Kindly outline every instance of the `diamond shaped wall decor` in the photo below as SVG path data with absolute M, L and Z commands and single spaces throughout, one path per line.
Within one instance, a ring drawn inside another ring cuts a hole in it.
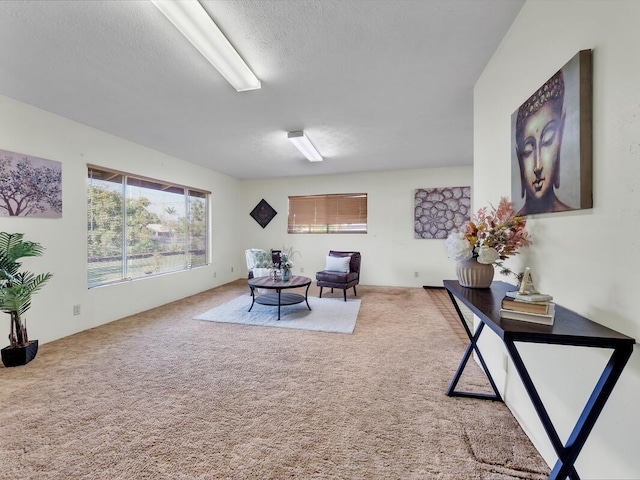
M 274 218 L 277 213 L 263 198 L 255 207 L 251 212 L 250 215 L 254 220 L 264 228 L 268 225 L 270 221 Z

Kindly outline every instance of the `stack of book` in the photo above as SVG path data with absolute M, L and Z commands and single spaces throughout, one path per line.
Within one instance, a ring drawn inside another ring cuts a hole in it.
M 511 319 L 541 324 L 548 325 L 553 325 L 555 313 L 555 304 L 550 301 L 554 298 L 550 295 L 537 293 L 538 294 L 520 294 L 516 291 L 511 292 L 507 292 L 502 301 L 500 313 L 502 318 Z

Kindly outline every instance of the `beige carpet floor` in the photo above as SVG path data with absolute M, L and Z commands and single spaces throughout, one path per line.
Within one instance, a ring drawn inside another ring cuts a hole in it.
M 489 479 L 545 479 L 550 471 L 503 403 L 448 397 L 444 394 L 465 347 L 445 318 L 430 292 L 421 288 L 357 287 L 362 304 L 353 335 L 197 321 L 191 318 L 248 291 L 245 281 L 239 281 L 41 346 L 37 358 L 27 366 L 0 370 L 0 479 Z M 465 388 L 487 388 L 487 382 L 474 363 L 463 378 Z

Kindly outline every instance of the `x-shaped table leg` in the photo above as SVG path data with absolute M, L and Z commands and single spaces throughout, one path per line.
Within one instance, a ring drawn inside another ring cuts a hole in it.
M 575 469 L 574 464 L 614 387 L 632 352 L 632 347 L 626 348 L 615 348 L 603 372 L 583 410 L 565 446 L 561 441 L 535 386 L 513 341 L 505 339 L 505 344 L 535 409 L 558 457 L 555 465 L 548 480 L 563 480 L 568 477 L 572 480 L 580 480 L 579 475 Z
M 498 390 L 481 353 L 477 346 L 477 342 L 485 325 L 482 321 L 473 335 L 470 330 L 458 305 L 450 291 L 447 291 L 454 307 L 461 322 L 470 341 L 455 374 L 447 391 L 447 396 L 454 396 L 475 398 L 502 401 L 502 398 Z M 474 351 L 493 390 L 494 394 L 477 393 L 473 392 L 456 391 L 455 388 L 462 374 L 471 355 Z

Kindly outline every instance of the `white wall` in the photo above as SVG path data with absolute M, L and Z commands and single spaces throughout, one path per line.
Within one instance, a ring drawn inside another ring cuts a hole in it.
M 40 242 L 46 249 L 43 257 L 23 261 L 25 268 L 35 272 L 53 272 L 54 278 L 34 297 L 32 308 L 26 315 L 30 337 L 43 343 L 190 295 L 230 281 L 238 277 L 230 271 L 238 242 L 238 233 L 234 228 L 214 229 L 212 265 L 184 272 L 87 290 L 86 239 L 86 189 L 87 163 L 103 166 L 212 191 L 211 217 L 216 225 L 233 225 L 238 194 L 238 181 L 107 134 L 5 97 L 0 97 L 0 149 L 7 150 L 62 162 L 63 180 L 63 217 L 59 219 L 0 217 L 0 231 L 23 232 L 27 240 Z M 81 316 L 72 316 L 74 304 L 81 304 Z M 8 320 L 1 325 L 8 335 Z M 212 277 L 214 269 L 218 270 L 217 278 Z
M 415 190 L 421 188 L 470 185 L 472 178 L 472 167 L 449 168 L 389 171 L 361 174 L 297 177 L 269 180 L 248 180 L 242 182 L 243 195 L 240 201 L 239 225 L 244 248 L 278 248 L 291 246 L 302 254 L 294 259 L 294 273 L 301 273 L 315 279 L 315 272 L 324 269 L 325 258 L 329 250 L 358 250 L 362 255 L 361 284 L 396 286 L 442 286 L 442 279 L 455 277 L 455 264 L 447 258 L 443 240 L 414 239 L 414 214 L 413 209 Z M 288 196 L 339 193 L 362 193 L 368 193 L 368 234 L 287 234 Z M 264 230 L 249 214 L 258 202 L 264 198 L 278 213 Z M 240 263 L 246 273 L 244 257 Z
M 501 195 L 510 196 L 510 116 L 524 100 L 580 50 L 593 49 L 593 185 L 594 209 L 580 211 L 530 216 L 529 226 L 535 243 L 513 266 L 531 266 L 539 289 L 554 295 L 557 302 L 595 321 L 635 338 L 640 339 L 640 321 L 637 306 L 640 224 L 640 58 L 637 53 L 640 42 L 640 2 L 620 0 L 596 1 L 528 0 L 475 87 L 474 124 L 474 201 L 477 206 L 498 200 Z M 595 427 L 576 465 L 582 479 L 639 479 L 640 475 L 637 434 L 640 429 L 640 410 L 636 407 L 640 390 L 640 356 L 636 347 L 628 365 Z M 526 345 L 521 349 L 562 438 L 566 439 L 604 364 L 607 352 L 572 347 Z M 549 463 L 555 462 L 555 455 L 513 369 L 506 374 L 502 369 L 503 348 L 498 340 L 485 333 L 482 348 L 499 383 L 503 387 L 507 403 Z

